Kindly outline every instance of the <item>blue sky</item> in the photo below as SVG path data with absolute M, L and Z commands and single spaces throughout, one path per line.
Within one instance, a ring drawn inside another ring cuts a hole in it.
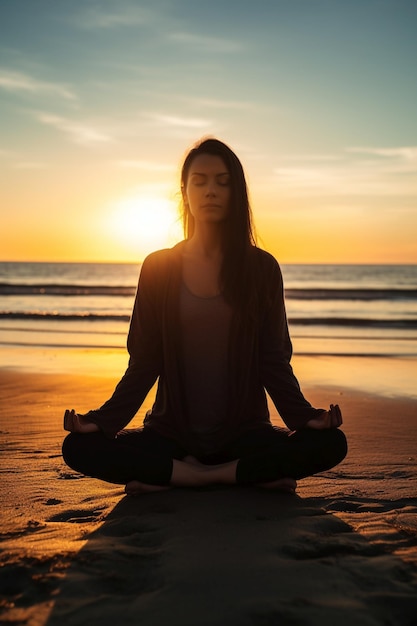
M 145 242 L 135 241 L 126 224 L 115 237 L 114 216 L 132 215 L 132 205 L 145 201 L 174 197 L 179 163 L 186 149 L 202 135 L 214 134 L 234 147 L 247 172 L 258 230 L 264 244 L 283 261 L 322 261 L 417 262 L 417 75 L 417 3 L 413 0 L 285 0 L 249 2 L 235 0 L 203 2 L 178 1 L 0 0 L 0 205 L 4 227 L 0 236 L 0 258 L 131 260 L 148 252 Z

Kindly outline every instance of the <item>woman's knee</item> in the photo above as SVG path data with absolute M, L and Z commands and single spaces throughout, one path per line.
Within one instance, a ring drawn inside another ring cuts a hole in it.
M 71 466 L 72 464 L 71 462 L 74 457 L 75 445 L 74 438 L 75 438 L 73 433 L 69 433 L 64 440 L 62 446 L 62 455 L 64 460 L 67 465 Z
M 332 444 L 331 449 L 334 455 L 335 459 L 334 465 L 339 463 L 346 457 L 348 450 L 348 446 L 346 437 L 343 431 L 338 428 L 334 429 L 331 429 L 332 437 Z
M 321 466 L 320 471 L 326 471 L 338 465 L 346 457 L 348 448 L 345 433 L 337 428 L 315 431 L 318 435 L 318 439 L 313 455 Z
M 65 462 L 68 466 L 76 471 L 80 471 L 80 459 L 84 456 L 80 448 L 82 447 L 80 439 L 81 435 L 77 435 L 76 433 L 70 433 L 64 440 L 62 446 L 62 455 Z
M 97 435 L 100 436 L 99 433 L 84 434 L 74 433 L 70 433 L 64 440 L 62 446 L 62 455 L 65 462 L 68 466 L 77 471 L 83 472 L 85 461 L 91 454 L 92 439 L 97 439 Z

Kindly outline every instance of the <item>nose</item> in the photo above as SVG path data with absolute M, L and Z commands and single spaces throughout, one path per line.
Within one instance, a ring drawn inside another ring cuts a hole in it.
M 206 191 L 206 195 L 211 197 L 216 195 L 216 182 L 213 180 L 209 180 L 207 183 Z

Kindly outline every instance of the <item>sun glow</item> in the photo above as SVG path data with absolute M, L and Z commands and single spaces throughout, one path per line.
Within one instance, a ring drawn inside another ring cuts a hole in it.
M 116 201 L 111 208 L 108 226 L 111 236 L 117 238 L 124 247 L 144 256 L 155 250 L 173 245 L 177 241 L 181 238 L 182 231 L 177 208 L 175 203 L 164 197 L 155 195 L 135 194 Z

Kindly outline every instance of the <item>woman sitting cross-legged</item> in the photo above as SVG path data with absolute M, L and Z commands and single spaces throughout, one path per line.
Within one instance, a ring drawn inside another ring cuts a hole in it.
M 73 410 L 65 412 L 65 428 L 70 431 L 63 444 L 63 456 L 69 466 L 85 475 L 124 485 L 129 495 L 175 487 L 191 487 L 214 484 L 243 484 L 294 492 L 297 480 L 332 468 L 346 456 L 347 448 L 339 406 L 331 404 L 328 410 L 313 408 L 303 394 L 290 364 L 292 349 L 287 323 L 280 266 L 272 256 L 255 245 L 245 176 L 240 161 L 230 148 L 216 139 L 206 139 L 195 146 L 185 158 L 181 178 L 185 240 L 173 247 L 150 254 L 142 265 L 128 336 L 129 364 L 112 397 L 99 408 L 82 415 Z M 154 382 L 158 382 L 155 400 L 140 429 L 125 429 L 140 407 Z M 266 393 L 268 393 L 288 429 L 277 428 L 271 424 Z

